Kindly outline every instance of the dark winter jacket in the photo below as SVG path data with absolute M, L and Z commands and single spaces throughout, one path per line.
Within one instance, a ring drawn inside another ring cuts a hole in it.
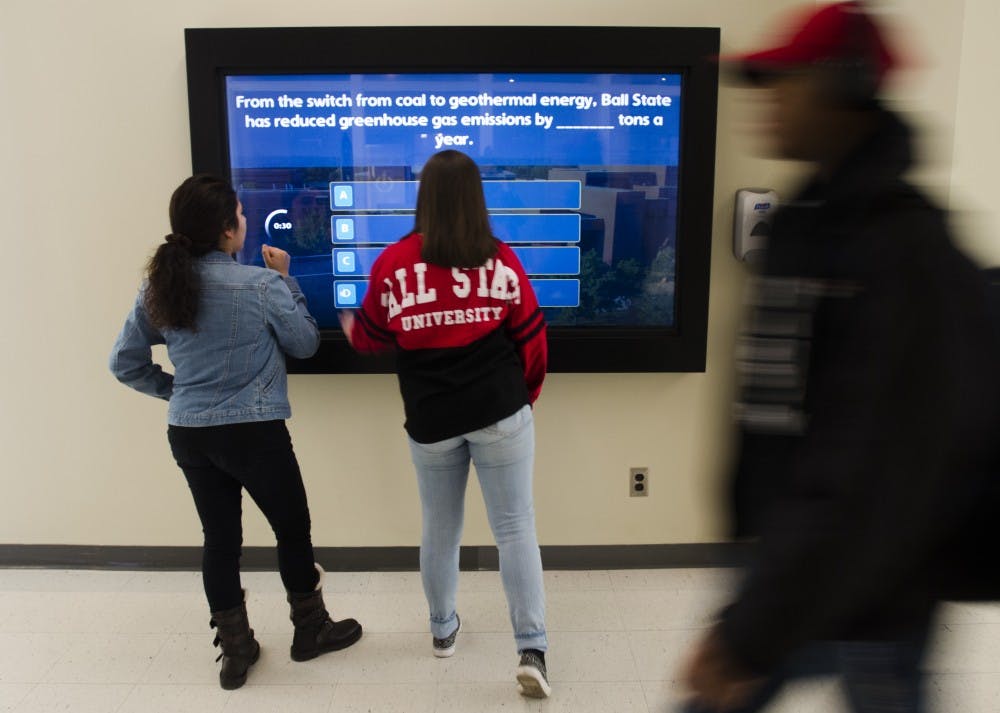
M 991 444 L 996 441 L 997 365 L 979 272 L 950 242 L 944 214 L 902 178 L 911 161 L 909 132 L 896 115 L 882 111 L 877 128 L 828 180 L 816 179 L 778 212 L 739 356 L 743 387 L 737 410 L 743 436 L 733 485 L 737 535 L 760 537 L 755 558 L 735 603 L 724 614 L 721 633 L 742 663 L 759 672 L 770 671 L 798 646 L 815 639 L 879 639 L 904 637 L 926 625 L 934 604 L 947 590 L 942 562 L 972 504 L 989 485 Z

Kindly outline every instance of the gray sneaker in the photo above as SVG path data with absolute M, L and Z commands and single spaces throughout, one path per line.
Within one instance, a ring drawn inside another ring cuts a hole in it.
M 521 695 L 532 698 L 547 698 L 551 693 L 551 688 L 548 682 L 546 666 L 544 659 L 533 651 L 523 651 L 520 660 L 516 673 L 518 684 L 518 690 Z
M 455 630 L 448 636 L 441 639 L 433 637 L 433 652 L 435 657 L 442 658 L 446 658 L 450 657 L 455 653 L 457 636 L 461 628 L 461 621 L 456 613 L 456 618 L 457 624 Z

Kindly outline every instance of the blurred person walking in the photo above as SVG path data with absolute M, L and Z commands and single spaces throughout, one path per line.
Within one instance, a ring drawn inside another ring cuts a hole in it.
M 991 451 L 997 424 L 996 355 L 979 271 L 951 243 L 944 213 L 904 179 L 913 160 L 910 131 L 904 121 L 877 99 L 884 80 L 898 63 L 880 28 L 857 2 L 810 8 L 778 46 L 730 60 L 743 78 L 769 91 L 772 111 L 767 133 L 776 156 L 812 163 L 815 171 L 800 192 L 777 212 L 737 357 L 743 392 L 735 410 L 741 431 L 733 500 L 737 536 L 760 538 L 738 595 L 694 651 L 683 675 L 692 695 L 689 711 L 754 711 L 763 709 L 790 677 L 839 672 L 852 710 L 861 713 L 922 711 L 921 670 L 936 602 L 955 593 L 959 580 L 946 574 L 968 514 L 996 481 Z

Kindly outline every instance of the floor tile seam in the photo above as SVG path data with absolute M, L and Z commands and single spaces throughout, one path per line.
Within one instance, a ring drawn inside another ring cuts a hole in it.
M 135 683 L 119 682 L 47 682 L 34 685 L 33 692 L 41 686 L 60 687 L 108 688 L 113 687 L 127 687 L 127 690 L 119 703 L 112 708 L 108 710 L 108 713 L 118 713 L 123 708 L 135 689 L 139 684 Z M 18 703 L 20 706 L 27 698 L 27 696 Z
M 55 660 L 44 672 L 40 677 L 35 678 L 32 680 L 4 680 L 0 679 L 0 685 L 25 685 L 36 686 L 51 683 L 45 680 L 48 674 L 56 664 Z M 23 634 L 23 632 L 11 632 L 15 634 Z
M 629 633 L 658 632 L 687 632 L 706 631 L 712 628 L 712 622 L 699 625 L 681 624 L 674 626 L 626 626 L 624 630 Z
M 636 655 L 634 646 L 630 636 L 628 636 L 628 632 L 626 629 L 626 643 L 631 659 L 632 667 L 637 679 L 640 679 L 640 673 L 639 660 Z M 645 701 L 645 692 L 643 692 L 644 699 Z M 647 709 L 649 707 L 647 701 Z
M 645 705 L 647 713 L 652 713 L 653 710 L 652 705 L 653 705 L 647 692 L 647 687 L 646 682 L 640 679 L 639 683 L 640 689 L 642 693 L 643 701 Z
M 454 713 L 453 710 L 448 708 L 441 700 L 441 681 L 436 681 L 434 685 L 434 691 L 432 708 L 431 709 L 432 713 Z
M 712 628 L 713 624 L 707 623 L 702 625 L 682 625 L 674 627 L 664 628 L 626 628 L 626 633 L 678 632 L 686 632 L 705 631 Z
M 50 631 L 33 631 L 29 628 L 23 629 L 7 629 L 7 625 L 16 618 L 12 612 L 5 618 L 0 620 L 0 632 L 7 633 L 27 633 L 50 634 L 64 633 L 81 634 L 91 634 L 100 633 L 107 630 L 81 628 L 77 629 L 57 628 Z M 102 603 L 101 609 L 115 611 L 117 603 L 123 595 L 123 592 L 117 591 L 98 592 L 92 591 L 32 591 L 28 594 L 42 594 L 91 595 L 104 594 L 111 595 L 110 600 L 106 604 Z M 128 633 L 124 632 L 112 631 L 109 633 Z
M 610 685 L 620 685 L 636 683 L 642 683 L 644 679 L 638 678 L 615 678 L 611 679 L 599 678 L 561 678 L 557 676 L 549 678 L 552 683 L 579 684 Z M 505 678 L 503 679 L 466 679 L 455 681 L 441 680 L 437 681 L 437 685 L 463 686 L 484 685 L 490 685 L 504 683 L 509 679 Z M 509 680 L 513 683 L 515 679 L 512 670 L 512 674 Z
M 151 656 L 147 665 L 139 674 L 136 681 L 133 683 L 137 686 L 144 683 L 145 678 L 169 642 L 174 638 L 182 634 L 172 633 L 162 637 L 160 645 L 155 653 Z
M 557 633 L 561 634 L 572 633 L 598 633 L 618 634 L 631 631 L 662 631 L 687 630 L 687 627 L 670 628 L 666 629 L 632 628 L 623 625 L 618 628 L 592 628 L 586 627 L 580 628 L 554 627 L 548 626 L 546 630 L 548 634 Z M 372 628 L 369 624 L 365 629 L 365 634 L 414 636 L 421 635 L 430 635 L 429 631 L 423 628 L 419 630 L 411 629 L 399 629 L 389 630 Z M 475 629 L 466 628 L 463 621 L 463 635 L 511 635 L 511 630 L 507 628 Z M 291 632 L 263 629 L 251 626 L 258 637 L 269 637 L 286 635 Z M 186 636 L 198 636 L 197 632 L 176 632 Z M 700 627 L 694 627 L 690 630 L 700 630 L 709 626 Z
M 38 686 L 56 686 L 90 688 L 96 688 L 118 686 L 126 686 L 133 687 L 138 684 L 134 682 L 123 682 L 79 681 L 46 681 L 31 685 Z
M 196 688 L 216 689 L 220 686 L 216 683 L 200 682 L 196 683 L 177 681 L 164 682 L 146 681 L 142 681 L 131 685 L 135 688 Z M 321 685 L 323 684 L 254 684 L 261 687 L 278 686 Z M 107 685 L 128 685 L 126 684 L 104 684 Z
M 66 654 L 65 648 L 62 648 L 51 663 L 46 669 L 40 680 L 37 682 L 38 684 L 49 683 L 67 683 L 69 682 L 49 681 L 48 679 L 52 672 L 61 661 Z M 58 634 L 54 632 L 42 632 L 38 634 L 52 638 L 56 637 Z
M 996 627 L 1000 628 L 1000 621 L 993 620 L 981 622 L 963 621 L 955 622 L 947 621 L 938 625 L 936 634 L 939 638 L 946 632 L 950 632 L 956 629 L 964 629 L 988 627 Z
M 85 594 L 120 593 L 128 591 L 126 588 L 136 579 L 135 575 L 126 578 L 124 582 L 120 583 L 114 588 L 88 589 L 67 589 L 37 588 L 33 585 L 27 588 L 23 587 L 7 588 L 2 582 L 2 575 L 4 570 L 0 567 L 0 595 L 5 594 Z M 49 572 L 55 572 L 59 570 L 43 570 Z
M 326 713 L 335 713 L 333 706 L 337 699 L 337 694 L 341 684 L 341 681 L 337 681 L 331 684 L 332 690 L 326 709 Z
M 925 677 L 930 677 L 944 675 L 965 675 L 988 676 L 994 676 L 1000 678 L 1000 665 L 996 668 L 992 669 L 985 669 L 981 668 L 969 669 L 952 668 L 948 669 L 937 669 L 929 667 L 924 667 L 924 673 Z
M 138 684 L 136 683 L 132 683 L 127 693 L 123 696 L 121 700 L 111 713 L 119 713 L 123 708 L 126 702 L 130 697 L 135 690 Z
M 612 605 L 614 609 L 614 613 L 619 625 L 619 630 L 627 630 L 625 615 L 624 612 L 624 608 L 616 590 L 610 590 Z
M 931 678 L 947 676 L 973 676 L 986 678 L 987 677 L 997 677 L 999 672 L 991 671 L 965 672 L 958 671 L 938 672 L 924 670 L 926 678 Z
M 30 686 L 16 701 L 10 708 L 9 711 L 14 711 L 26 701 L 38 686 L 43 684 L 39 682 L 12 683 L 6 685 L 25 685 Z

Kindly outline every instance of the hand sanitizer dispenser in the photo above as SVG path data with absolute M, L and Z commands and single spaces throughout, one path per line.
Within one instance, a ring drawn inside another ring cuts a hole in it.
M 739 260 L 750 263 L 758 262 L 762 257 L 770 232 L 773 212 L 778 203 L 778 197 L 775 191 L 763 188 L 745 188 L 737 191 L 734 215 L 734 254 Z

